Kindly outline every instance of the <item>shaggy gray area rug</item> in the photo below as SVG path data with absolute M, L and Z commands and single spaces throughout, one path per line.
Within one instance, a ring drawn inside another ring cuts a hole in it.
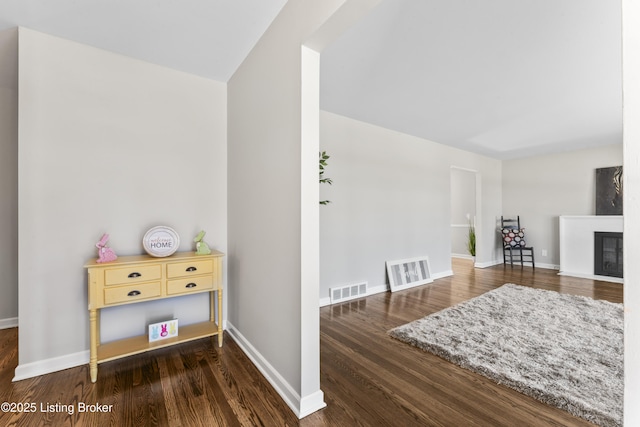
M 389 331 L 393 337 L 435 354 L 460 366 L 478 373 L 550 405 L 560 408 L 601 426 L 621 426 L 623 410 L 623 305 L 589 298 L 530 288 L 512 284 L 507 284 L 480 296 Z

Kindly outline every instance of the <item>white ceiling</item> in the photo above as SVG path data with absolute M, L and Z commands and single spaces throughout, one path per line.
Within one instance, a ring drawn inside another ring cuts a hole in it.
M 285 4 L 287 0 L 0 0 L 0 30 L 21 26 L 178 70 L 216 80 L 226 83 Z
M 621 1 L 600 0 L 386 0 L 322 53 L 321 104 L 323 109 L 419 137 L 502 159 L 622 142 L 621 29 Z
M 621 6 L 619 0 L 387 0 L 325 50 L 321 57 L 321 105 L 323 109 L 419 137 L 503 159 L 621 142 Z M 218 81 L 227 81 L 275 17 L 287 0 L 0 0 L 0 30 L 22 26 Z

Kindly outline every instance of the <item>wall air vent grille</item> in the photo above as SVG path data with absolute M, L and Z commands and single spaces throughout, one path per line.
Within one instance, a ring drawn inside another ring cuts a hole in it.
M 331 300 L 331 304 L 342 302 L 366 296 L 367 292 L 367 282 L 361 282 L 363 283 L 358 283 L 330 289 Z

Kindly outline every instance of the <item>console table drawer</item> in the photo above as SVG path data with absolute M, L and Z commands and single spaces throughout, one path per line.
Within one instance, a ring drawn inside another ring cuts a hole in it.
M 183 277 L 187 276 L 209 274 L 213 272 L 213 262 L 210 260 L 194 260 L 187 262 L 171 263 L 167 264 L 167 277 L 170 278 Z
M 117 304 L 121 304 L 146 299 L 158 297 L 161 295 L 161 282 L 153 282 L 149 283 L 142 283 L 123 286 L 104 288 L 104 305 Z
M 141 265 L 122 268 L 105 269 L 105 285 L 127 284 L 130 283 L 144 282 L 161 279 L 162 273 L 162 269 L 160 264 L 153 265 Z
M 214 281 L 212 275 L 206 275 L 204 276 L 196 276 L 182 279 L 170 280 L 167 283 L 167 295 L 173 295 L 185 294 L 208 290 L 212 290 Z

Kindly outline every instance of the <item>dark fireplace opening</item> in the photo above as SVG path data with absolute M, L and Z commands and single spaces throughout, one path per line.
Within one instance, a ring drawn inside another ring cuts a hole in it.
M 595 232 L 595 245 L 594 274 L 599 275 L 623 278 L 623 233 L 613 232 Z

